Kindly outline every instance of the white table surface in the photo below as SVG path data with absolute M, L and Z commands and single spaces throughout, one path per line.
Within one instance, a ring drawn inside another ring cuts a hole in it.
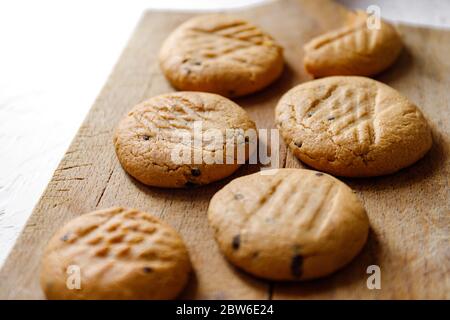
M 0 267 L 4 261 L 50 178 L 114 65 L 140 17 L 144 9 L 205 9 L 232 8 L 258 3 L 262 0 L 203 0 L 199 1 L 175 0 L 154 1 L 150 0 L 83 0 L 73 1 L 43 0 L 39 1 L 11 0 L 0 2 L 0 215 Z M 379 6 L 383 17 L 390 20 L 450 29 L 450 0 L 383 0 L 340 0 L 349 6 L 365 9 L 368 5 L 375 4 Z

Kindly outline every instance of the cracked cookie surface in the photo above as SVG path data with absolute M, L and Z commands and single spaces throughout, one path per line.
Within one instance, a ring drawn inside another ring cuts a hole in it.
M 135 209 L 111 208 L 86 214 L 72 220 L 56 232 L 48 244 L 43 255 L 41 270 L 41 285 L 48 299 L 168 299 L 175 298 L 186 284 L 191 268 L 188 252 L 181 238 L 176 231 L 152 215 Z M 66 287 L 70 281 L 69 266 L 76 266 L 80 272 L 80 289 Z
M 424 156 L 431 147 L 432 141 L 430 128 L 419 109 L 406 98 L 394 89 L 382 83 L 368 78 L 352 76 L 337 76 L 312 81 L 296 86 L 283 96 L 276 107 L 276 122 L 285 141 L 297 158 L 316 169 L 336 175 L 354 177 L 375 176 L 393 173 L 412 164 Z
M 216 93 L 229 97 L 241 96 L 255 92 L 265 87 L 279 77 L 282 71 L 284 63 L 282 49 L 272 38 L 257 27 L 244 20 L 227 15 L 219 14 L 197 16 L 180 25 L 165 41 L 160 51 L 159 57 L 160 65 L 165 75 L 174 87 L 180 90 L 199 91 Z
M 216 239 L 223 254 L 235 265 L 257 276 L 274 280 L 303 280 L 317 278 L 330 274 L 348 263 L 362 248 L 367 238 L 369 222 L 364 208 L 356 196 L 348 186 L 331 176 L 316 171 L 300 169 L 276 169 L 249 175 L 235 179 L 214 195 L 210 203 L 208 214 L 209 223 L 214 230 Z
M 368 17 L 366 13 L 359 11 L 351 14 L 348 25 L 342 28 L 326 33 L 315 38 L 308 42 L 304 47 L 304 64 L 307 71 L 316 77 L 320 77 L 338 75 L 352 75 L 369 76 L 374 75 L 382 71 L 391 65 L 397 58 L 401 52 L 402 42 L 400 37 L 394 27 L 380 19 L 379 29 L 374 25 L 371 29 L 366 25 L 375 17 Z
M 117 156 L 124 169 L 132 176 L 143 183 L 151 186 L 180 188 L 206 184 L 227 177 L 237 170 L 241 163 L 238 157 L 238 146 L 244 145 L 245 155 L 245 161 L 248 157 L 248 142 L 244 141 L 244 133 L 248 130 L 256 130 L 255 124 L 250 119 L 245 110 L 230 100 L 215 94 L 196 92 L 177 92 L 156 96 L 137 105 L 120 121 L 115 133 L 114 142 Z M 227 160 L 227 149 L 233 142 L 235 146 L 234 157 Z M 213 130 L 220 131 L 222 140 L 209 134 Z M 176 150 L 180 150 L 178 158 Z M 183 138 L 189 136 L 188 141 Z

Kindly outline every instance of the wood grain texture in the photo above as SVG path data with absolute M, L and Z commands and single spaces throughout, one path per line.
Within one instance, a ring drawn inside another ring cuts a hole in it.
M 324 279 L 295 284 L 271 283 L 247 275 L 228 264 L 219 253 L 207 223 L 206 212 L 209 201 L 213 194 L 232 178 L 258 170 L 252 166 L 245 166 L 229 179 L 200 189 L 184 190 L 162 190 L 144 186 L 127 175 L 117 162 L 112 142 L 112 133 L 120 118 L 135 104 L 151 96 L 173 90 L 162 75 L 157 62 L 157 53 L 164 38 L 179 24 L 194 14 L 167 12 L 146 12 L 128 45 L 54 175 L 0 273 L 0 298 L 13 299 L 37 299 L 44 298 L 39 286 L 39 266 L 42 249 L 54 231 L 71 218 L 95 209 L 118 205 L 138 208 L 159 216 L 180 231 L 189 248 L 195 272 L 182 297 L 196 299 L 229 299 L 378 298 L 450 298 L 449 262 L 450 191 L 449 187 L 450 167 L 450 63 L 447 56 L 450 51 L 450 31 L 437 30 L 399 25 L 406 47 L 397 63 L 377 78 L 402 92 L 420 107 L 432 126 L 434 142 L 432 150 L 418 163 L 391 176 L 369 179 L 344 179 L 358 193 L 367 210 L 372 227 L 368 243 L 362 252 L 351 264 L 335 274 Z M 260 128 L 273 128 L 273 109 L 280 96 L 292 86 L 310 79 L 302 67 L 302 45 L 312 37 L 340 25 L 345 17 L 347 10 L 329 1 L 304 1 L 286 0 L 235 12 L 268 30 L 285 47 L 286 69 L 280 80 L 264 91 L 235 101 L 247 110 Z M 381 267 L 382 290 L 367 290 L 366 267 L 375 263 Z M 282 145 L 281 167 L 303 167 Z

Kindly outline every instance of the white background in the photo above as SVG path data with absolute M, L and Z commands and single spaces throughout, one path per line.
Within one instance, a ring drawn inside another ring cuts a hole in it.
M 204 9 L 231 8 L 258 3 L 262 0 L 183 0 L 166 0 L 162 1 L 140 0 L 87 0 L 69 1 L 43 0 L 39 1 L 1 0 L 0 5 L 0 267 L 48 182 L 51 176 L 112 68 L 143 11 L 148 8 L 165 9 Z M 341 0 L 348 5 L 365 9 L 370 4 L 379 4 L 383 17 L 390 20 L 450 28 L 450 1 L 408 0 L 361 1 Z

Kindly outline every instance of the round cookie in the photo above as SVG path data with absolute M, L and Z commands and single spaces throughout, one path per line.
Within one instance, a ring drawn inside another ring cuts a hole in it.
M 335 76 L 312 81 L 296 86 L 283 96 L 276 107 L 276 122 L 285 141 L 297 158 L 316 169 L 340 176 L 357 177 L 378 176 L 392 173 L 412 164 L 425 155 L 432 145 L 431 131 L 420 110 L 406 98 L 389 86 L 368 78 L 352 76 Z
M 374 75 L 382 71 L 391 65 L 397 58 L 401 52 L 402 42 L 400 37 L 394 27 L 382 20 L 380 20 L 379 28 L 368 28 L 367 23 L 369 18 L 366 13 L 359 11 L 352 14 L 348 25 L 342 28 L 326 33 L 315 38 L 308 42 L 304 47 L 304 64 L 307 71 L 316 77 L 320 77 L 336 75 L 352 75 L 369 76 Z
M 41 285 L 48 299 L 174 299 L 184 287 L 187 282 L 191 267 L 187 250 L 181 238 L 176 231 L 152 215 L 137 210 L 120 208 L 110 208 L 89 213 L 72 220 L 54 234 L 43 253 L 41 269 Z M 74 277 L 80 274 L 80 289 L 76 287 L 77 281 Z
M 267 34 L 255 26 L 244 20 L 227 15 L 219 14 L 196 16 L 181 25 L 168 37 L 161 48 L 159 57 L 160 65 L 165 75 L 174 87 L 181 90 L 212 92 L 228 97 L 235 97 L 249 94 L 257 91 L 267 86 L 280 76 L 284 64 L 282 48 Z
M 243 133 L 249 130 L 256 130 L 255 124 L 250 119 L 245 110 L 230 100 L 215 94 L 195 92 L 177 92 L 157 96 L 143 102 L 134 107 L 123 119 L 117 127 L 114 138 L 116 153 L 123 168 L 132 176 L 143 183 L 151 186 L 180 188 L 196 185 L 203 185 L 229 176 L 242 164 L 239 158 L 231 158 L 227 161 L 227 148 L 234 140 L 235 146 L 235 156 L 239 156 L 238 147 L 243 146 L 246 151 L 244 160 L 248 159 L 248 140 L 244 141 Z M 216 139 L 210 134 L 213 130 L 221 134 L 223 141 Z M 186 134 L 189 139 L 185 141 Z M 233 133 L 226 136 L 227 132 Z
M 363 207 L 350 188 L 338 180 L 328 175 L 315 171 L 299 169 L 277 169 L 236 178 L 213 196 L 207 213 L 210 224 L 214 230 L 217 242 L 224 255 L 235 265 L 257 276 L 273 280 L 305 280 L 325 276 L 337 270 L 353 259 L 362 248 L 367 238 L 369 225 L 367 216 Z

